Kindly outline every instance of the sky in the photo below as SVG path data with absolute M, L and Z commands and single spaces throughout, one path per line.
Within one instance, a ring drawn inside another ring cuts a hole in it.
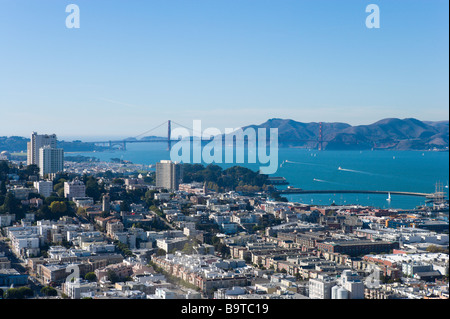
M 192 128 L 193 120 L 202 120 L 202 128 L 213 127 L 221 130 L 262 123 L 271 118 L 282 118 L 305 122 L 343 122 L 355 125 L 371 124 L 384 118 L 415 118 L 428 121 L 448 120 L 449 114 L 449 4 L 447 0 L 134 0 L 0 0 L 0 136 L 29 136 L 32 132 L 57 134 L 59 139 L 85 139 L 102 136 L 133 137 L 150 130 L 169 120 Z M 66 6 L 76 4 L 80 11 L 80 28 L 68 28 Z M 368 28 L 366 6 L 376 4 L 379 8 L 380 28 Z M 152 131 L 150 135 L 165 135 L 167 128 L 163 126 Z

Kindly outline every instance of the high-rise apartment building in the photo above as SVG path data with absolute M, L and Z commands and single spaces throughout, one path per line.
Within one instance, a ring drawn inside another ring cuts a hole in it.
M 52 148 L 57 148 L 57 138 L 55 134 L 47 135 L 49 134 L 40 135 L 35 132 L 33 132 L 30 139 L 30 142 L 27 143 L 27 165 L 39 165 L 39 149 L 43 147 L 48 146 Z
M 64 153 L 62 149 L 57 149 L 57 138 L 55 134 L 47 135 L 49 134 L 40 135 L 33 131 L 30 140 L 27 145 L 27 165 L 37 165 L 40 170 L 40 174 L 42 177 L 48 174 L 54 174 L 63 171 L 64 161 Z
M 170 190 L 178 190 L 179 185 L 182 181 L 182 167 L 179 163 L 173 162 L 169 160 L 162 160 L 158 163 L 156 163 L 156 186 L 164 188 Z
M 48 174 L 55 174 L 64 170 L 64 153 L 63 149 L 56 148 L 52 148 L 49 146 L 45 146 L 39 149 L 39 163 L 38 165 L 40 169 L 40 174 L 42 177 Z

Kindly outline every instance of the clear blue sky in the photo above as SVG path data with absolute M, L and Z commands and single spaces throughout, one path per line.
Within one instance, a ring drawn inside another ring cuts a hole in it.
M 356 125 L 369 124 L 386 117 L 413 117 L 423 120 L 448 120 L 449 92 L 448 0 L 138 0 L 0 0 L 0 135 L 14 135 L 29 136 L 32 131 L 55 133 L 61 138 L 91 135 L 135 136 L 169 119 L 188 126 L 195 120 L 202 120 L 204 127 L 228 128 L 261 123 L 272 117 L 289 118 L 304 122 L 345 122 Z M 80 29 L 66 29 L 66 5 L 76 3 L 80 9 Z M 380 7 L 380 29 L 366 29 L 366 6 L 373 3 Z M 163 128 L 152 133 L 165 134 Z

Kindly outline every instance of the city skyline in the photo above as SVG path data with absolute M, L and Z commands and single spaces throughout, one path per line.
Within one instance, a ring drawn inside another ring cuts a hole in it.
M 271 118 L 287 118 L 302 122 L 344 122 L 353 125 L 367 125 L 384 118 L 415 118 L 425 121 L 448 120 L 448 1 L 341 1 L 286 1 L 281 4 L 274 1 L 233 3 L 222 1 L 151 1 L 128 3 L 115 1 L 101 2 L 78 1 L 81 24 L 79 29 L 68 29 L 65 24 L 67 3 L 23 1 L 4 1 L 0 13 L 0 45 L 6 49 L 0 52 L 2 72 L 0 79 L 0 113 L 9 120 L 2 124 L 1 135 L 29 136 L 31 131 L 56 134 L 62 139 L 91 136 L 134 136 L 169 119 L 187 125 L 195 119 L 202 120 L 206 127 L 226 128 L 262 123 Z M 380 6 L 380 29 L 368 29 L 365 24 L 368 14 L 365 10 L 371 2 Z

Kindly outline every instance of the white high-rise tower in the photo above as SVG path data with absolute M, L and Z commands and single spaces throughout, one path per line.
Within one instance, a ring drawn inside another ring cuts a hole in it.
M 39 149 L 45 146 L 49 146 L 52 148 L 56 148 L 57 144 L 57 138 L 55 134 L 47 135 L 48 134 L 40 135 L 33 131 L 30 141 L 27 145 L 27 165 L 39 165 Z
M 179 163 L 173 162 L 169 160 L 162 160 L 158 163 L 156 163 L 156 186 L 159 187 L 165 188 L 169 190 L 178 190 L 178 186 L 182 181 L 182 173 L 183 175 L 182 167 Z
M 49 134 L 40 135 L 33 131 L 30 141 L 27 145 L 27 165 L 37 165 L 40 170 L 40 175 L 43 177 L 48 174 L 54 174 L 63 171 L 64 161 L 64 153 L 63 149 L 57 149 L 57 138 L 55 134 L 47 135 Z
M 64 153 L 63 149 L 57 148 L 51 148 L 50 146 L 46 146 L 39 149 L 39 162 L 40 174 L 42 177 L 48 174 L 55 174 L 63 171 L 64 167 Z

